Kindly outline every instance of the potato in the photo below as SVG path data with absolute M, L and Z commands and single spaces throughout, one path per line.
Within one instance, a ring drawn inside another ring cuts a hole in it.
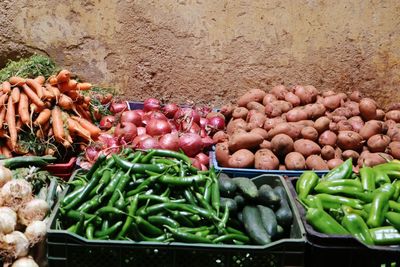
M 318 132 L 315 128 L 311 127 L 307 126 L 309 127 L 305 127 L 301 130 L 301 134 L 304 139 L 307 139 L 312 141 L 316 141 L 318 138 Z
M 268 138 L 266 139 L 270 140 L 276 135 L 281 133 L 286 134 L 292 138 L 292 139 L 296 139 L 300 136 L 300 132 L 301 132 L 300 128 L 293 123 L 289 123 L 285 122 L 284 123 L 280 123 L 278 124 L 272 129 L 268 132 Z
M 233 110 L 232 115 L 232 116 L 234 119 L 238 119 L 240 118 L 245 120 L 248 114 L 249 110 L 247 108 L 243 107 L 237 107 Z
M 317 133 L 321 133 L 329 129 L 329 123 L 332 121 L 329 118 L 325 117 L 321 117 L 317 119 L 314 124 L 314 128 L 319 132 Z
M 265 140 L 258 146 L 262 149 L 263 148 L 271 150 L 271 142 L 267 140 Z
M 326 109 L 324 105 L 323 104 L 315 103 L 313 104 L 309 104 L 305 106 L 305 109 L 308 114 L 308 116 L 310 119 L 314 119 L 314 120 L 324 115 L 326 111 Z
M 356 116 L 360 115 L 359 104 L 359 103 L 352 101 L 348 101 L 344 103 L 343 107 L 349 109 L 351 112 L 352 116 Z
M 338 95 L 331 95 L 324 98 L 322 103 L 325 107 L 325 108 L 330 110 L 334 110 L 340 107 L 341 101 L 342 98 Z
M 339 129 L 338 124 L 335 122 L 331 121 L 329 125 L 329 130 L 335 133 L 337 133 Z
M 385 118 L 385 112 L 381 109 L 377 109 L 376 114 L 376 120 L 381 120 L 382 122 Z
M 337 158 L 333 158 L 335 159 L 332 159 L 328 161 L 327 162 L 328 167 L 330 170 L 333 169 L 338 166 L 342 164 L 343 162 L 343 160 Z
M 387 132 L 387 135 L 390 137 L 392 141 L 400 141 L 400 124 L 395 124 L 395 125 L 390 127 Z
M 388 147 L 388 153 L 391 155 L 396 159 L 400 159 L 400 142 L 398 141 L 393 141 L 395 142 L 391 142 Z
M 321 157 L 325 160 L 329 160 L 335 158 L 335 150 L 332 146 L 328 145 L 325 145 L 321 150 Z
M 336 145 L 337 139 L 337 135 L 333 132 L 329 130 L 325 131 L 319 136 L 318 143 L 323 146 L 329 145 L 334 147 Z
M 308 169 L 313 170 L 326 170 L 328 169 L 328 165 L 327 164 L 320 156 L 316 155 L 310 155 L 306 160 L 306 165 Z
M 342 150 L 338 147 L 336 147 L 335 152 L 335 158 L 343 159 L 342 158 Z
M 262 104 L 258 102 L 252 101 L 248 103 L 247 104 L 246 106 L 248 110 L 256 110 L 256 111 L 261 113 L 264 114 L 265 112 L 265 106 Z
M 348 119 L 344 116 L 332 116 L 332 113 L 328 114 L 327 113 L 328 118 L 330 118 L 332 122 L 338 123 L 339 122 L 345 120 L 346 120 Z
M 266 92 L 262 90 L 258 89 L 252 89 L 248 91 L 238 99 L 237 104 L 238 106 L 242 107 L 246 107 L 246 105 L 250 102 L 254 101 L 257 102 L 261 102 L 265 96 L 266 94 Z
M 338 131 L 353 131 L 352 125 L 346 120 L 342 120 L 337 123 Z
M 319 95 L 319 91 L 312 85 L 308 85 L 304 86 L 304 87 L 309 94 L 311 94 L 312 102 L 315 102 L 316 101 L 316 97 Z
M 302 127 L 314 127 L 314 122 L 311 120 L 303 120 L 299 121 L 294 123 L 294 124 L 299 126 Z
M 362 98 L 362 96 L 361 92 L 360 92 L 356 90 L 357 91 L 353 91 L 349 96 L 349 99 L 352 101 L 356 102 L 360 102 Z
M 212 138 L 215 143 L 218 143 L 228 141 L 229 137 L 229 135 L 223 131 L 222 130 L 217 132 L 213 135 L 213 138 Z
M 352 127 L 354 132 L 359 132 L 364 125 L 364 122 L 360 116 L 354 116 L 350 118 L 349 117 L 348 121 Z
M 286 171 L 286 167 L 287 166 L 280 164 L 278 168 L 278 170 L 284 171 L 285 169 Z
M 336 109 L 330 114 L 333 116 L 339 116 L 347 118 L 345 119 L 352 117 L 353 115 L 352 111 L 348 108 L 344 107 L 341 107 Z
M 255 168 L 258 169 L 271 170 L 278 169 L 279 165 L 279 161 L 277 157 L 270 150 L 266 149 L 260 149 L 256 152 L 255 157 Z
M 395 110 L 400 110 L 400 103 L 393 103 L 389 105 L 386 110 L 388 111 Z
M 230 152 L 234 152 L 241 149 L 250 149 L 258 147 L 263 141 L 264 139 L 261 135 L 254 133 L 236 133 L 232 135 L 231 134 L 228 144 Z
M 286 92 L 285 98 L 284 100 L 292 104 L 293 107 L 299 106 L 300 104 L 300 98 L 293 93 L 292 92 L 288 92 L 287 94 Z
M 259 128 L 263 127 L 264 123 L 265 123 L 266 117 L 263 113 L 260 113 L 254 110 L 250 110 L 255 112 L 251 114 L 250 118 L 248 120 L 247 130 L 251 130 L 255 128 Z M 250 111 L 249 114 L 251 113 Z
M 227 142 L 222 142 L 224 143 L 217 143 L 215 147 L 215 154 L 218 164 L 224 167 L 229 167 L 229 163 L 230 155 Z
M 219 112 L 224 115 L 226 119 L 229 119 L 230 118 L 235 107 L 235 106 L 231 104 L 226 104 L 228 105 L 225 105 L 221 108 Z
M 267 138 L 268 134 L 268 133 L 265 129 L 261 128 L 255 128 L 251 130 L 250 133 L 253 133 L 258 134 L 264 138 L 265 139 Z
M 266 105 L 271 103 L 277 100 L 278 100 L 275 95 L 271 94 L 270 95 L 269 93 L 265 95 L 262 102 L 262 103 L 265 107 Z
M 369 98 L 362 98 L 359 104 L 359 108 L 361 115 L 362 118 L 367 121 L 370 120 L 375 119 L 377 114 L 376 115 L 377 106 L 375 101 Z
M 387 160 L 389 160 L 393 159 L 391 156 L 385 153 L 371 153 L 368 151 L 364 151 L 360 156 L 358 160 L 358 166 L 362 167 L 363 165 L 370 167 L 381 164 L 387 162 Z
M 337 137 L 337 143 L 338 147 L 344 150 L 348 150 L 349 149 L 358 151 L 363 148 L 362 147 L 362 139 L 361 135 L 355 132 L 351 131 L 340 131 Z
M 336 95 L 336 93 L 335 92 L 331 90 L 326 90 L 328 91 L 323 91 L 321 95 L 323 96 L 321 97 L 325 97 L 323 98 L 330 96 Z
M 383 122 L 375 120 L 369 120 L 371 121 L 367 121 L 364 125 L 363 128 L 360 129 L 359 133 L 363 139 L 367 140 L 373 135 L 382 133 Z
M 294 94 L 300 98 L 300 101 L 302 105 L 304 105 L 312 103 L 316 98 L 316 94 L 314 100 L 313 97 L 314 97 L 313 93 L 304 86 L 298 85 L 297 85 L 293 88 L 294 90 Z
M 268 131 L 275 127 L 278 124 L 285 122 L 285 120 L 281 117 L 277 117 L 273 118 L 267 118 L 264 124 L 263 128 Z
M 397 123 L 399 123 L 400 121 L 400 110 L 390 110 L 392 111 L 388 111 L 385 116 L 385 120 L 392 120 L 396 122 Z
M 316 99 L 316 102 L 314 103 L 323 104 L 323 101 L 324 97 L 320 95 L 318 95 Z
M 228 134 L 228 135 L 232 135 L 237 129 L 241 129 L 246 130 L 247 128 L 247 122 L 245 120 L 241 119 L 232 119 L 227 125 L 226 129 Z
M 271 143 L 271 150 L 279 157 L 283 157 L 290 152 L 292 152 L 294 143 L 291 137 L 285 134 L 278 134 L 272 138 Z
M 269 92 L 269 93 L 274 95 L 278 100 L 283 100 L 285 99 L 285 95 L 289 92 L 288 91 L 284 85 L 276 85 L 278 86 L 274 86 Z
M 241 149 L 232 154 L 232 155 L 229 160 L 229 167 L 234 168 L 250 168 L 254 166 L 255 162 L 255 158 L 254 154 L 250 151 L 246 149 Z
M 304 110 L 306 109 L 296 108 L 289 111 L 285 114 L 286 120 L 289 122 L 295 122 L 303 120 L 307 120 L 308 116 L 308 113 Z
M 358 164 L 357 163 L 357 161 L 359 157 L 359 153 L 355 152 L 357 151 L 351 150 L 344 150 L 342 154 L 343 160 L 347 160 L 348 158 L 352 158 L 353 164 L 354 165 Z
M 277 105 L 276 102 L 272 102 L 274 103 L 269 103 L 266 105 L 265 106 L 265 113 L 267 117 L 272 118 L 281 116 L 283 112 L 280 105 Z
M 291 152 L 287 154 L 285 158 L 285 163 L 286 169 L 291 170 L 302 170 L 306 168 L 305 163 L 305 159 L 303 155 L 297 152 Z
M 370 137 L 367 142 L 368 147 L 370 152 L 385 152 L 385 151 L 388 146 L 390 142 L 390 138 L 386 135 L 381 134 L 377 134 Z
M 302 139 L 298 140 L 297 139 L 294 143 L 294 151 L 297 152 L 301 153 L 304 157 L 307 157 L 314 154 L 319 154 L 321 153 L 321 149 L 319 145 L 316 143 L 310 140 Z
M 390 129 L 391 128 L 396 127 L 396 122 L 393 120 L 387 120 L 384 122 L 384 126 L 383 127 L 387 129 L 386 131 Z

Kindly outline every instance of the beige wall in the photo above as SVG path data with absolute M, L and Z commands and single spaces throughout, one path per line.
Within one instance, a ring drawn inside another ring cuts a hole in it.
M 48 53 L 59 64 L 69 68 L 80 76 L 100 84 L 118 87 L 127 98 L 141 100 L 151 96 L 182 102 L 187 99 L 219 105 L 235 98 L 249 88 L 257 87 L 267 89 L 278 83 L 290 84 L 297 83 L 312 84 L 320 89 L 334 89 L 344 91 L 358 89 L 386 104 L 400 99 L 399 85 L 400 33 L 400 1 L 378 0 L 216 0 L 69 0 L 3 0 L 0 4 L 0 43 L 0 60 L 36 52 Z

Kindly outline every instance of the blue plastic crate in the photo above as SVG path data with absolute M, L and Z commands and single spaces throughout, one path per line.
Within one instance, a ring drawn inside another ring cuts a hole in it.
M 210 152 L 210 165 L 214 166 L 216 170 L 222 171 L 227 173 L 245 175 L 252 175 L 257 174 L 259 175 L 264 174 L 279 175 L 291 177 L 298 177 L 306 170 L 264 170 L 251 168 L 233 168 L 221 167 L 219 166 L 214 152 Z M 315 171 L 319 177 L 320 176 L 324 175 L 329 172 L 329 170 L 323 170 L 319 171 Z

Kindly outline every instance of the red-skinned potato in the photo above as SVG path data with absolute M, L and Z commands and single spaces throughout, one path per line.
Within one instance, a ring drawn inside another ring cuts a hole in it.
M 329 145 L 331 146 L 335 146 L 337 141 L 337 135 L 333 132 L 329 130 L 325 131 L 319 136 L 318 143 L 323 146 Z
M 349 96 L 349 99 L 352 101 L 356 102 L 360 102 L 362 98 L 362 96 L 361 92 L 360 92 L 356 90 L 357 91 L 353 91 Z
M 367 121 L 364 125 L 363 128 L 360 129 L 359 133 L 363 139 L 367 140 L 373 135 L 382 133 L 383 123 L 383 122 L 375 120 L 369 120 L 371 121 Z
M 265 140 L 258 146 L 262 149 L 267 149 L 271 150 L 271 142 L 267 140 Z
M 332 146 L 328 145 L 325 145 L 321 150 L 321 157 L 325 160 L 329 160 L 335 158 L 335 150 Z
M 315 102 L 316 96 L 315 94 L 315 99 L 313 93 L 304 86 L 299 85 L 295 85 L 293 89 L 294 89 L 294 94 L 299 97 L 302 105 L 313 103 L 313 97 Z
M 277 117 L 273 118 L 267 118 L 264 124 L 263 128 L 268 131 L 275 127 L 278 124 L 285 122 L 285 120 L 281 117 Z
M 335 152 L 335 158 L 343 159 L 342 158 L 342 150 L 338 147 L 336 147 Z
M 309 118 L 314 120 L 324 115 L 326 111 L 326 109 L 324 105 L 320 103 L 316 103 L 312 104 L 309 104 L 305 106 L 304 107 L 307 113 Z
M 400 142 L 396 141 L 392 142 L 391 142 L 388 147 L 388 153 L 391 155 L 396 159 L 400 159 Z
M 307 120 L 308 116 L 308 114 L 304 108 L 297 108 L 290 110 L 285 114 L 286 120 L 286 121 L 291 122 L 297 122 L 303 120 Z
M 249 133 L 239 132 L 241 133 L 236 133 L 230 136 L 229 143 L 228 141 L 229 151 L 234 152 L 241 149 L 250 149 L 258 147 L 263 141 L 264 139 L 263 137 L 257 134 L 253 133 Z
M 353 150 L 344 150 L 342 154 L 343 160 L 347 160 L 348 158 L 352 158 L 353 164 L 354 165 L 356 165 L 359 157 L 360 156 L 359 153 Z
M 248 109 L 244 107 L 237 107 L 233 110 L 232 114 L 232 118 L 237 119 L 241 118 L 242 119 L 246 119 L 248 113 Z
M 286 92 L 285 98 L 284 100 L 292 104 L 293 107 L 299 106 L 300 104 L 300 98 L 293 93 L 292 92 L 288 92 L 287 94 Z
M 274 95 L 278 100 L 283 100 L 285 99 L 285 95 L 289 92 L 288 91 L 284 85 L 276 85 L 278 86 L 274 86 L 269 92 L 269 93 Z
M 238 106 L 245 107 L 248 103 L 253 101 L 257 102 L 261 102 L 265 96 L 266 94 L 266 92 L 262 90 L 258 89 L 252 89 L 246 92 L 246 93 L 239 98 L 237 102 Z
M 331 95 L 324 98 L 322 103 L 325 107 L 326 109 L 333 110 L 337 109 L 340 106 L 342 97 L 338 95 Z
M 347 120 L 348 119 L 344 116 L 332 116 L 332 114 L 328 114 L 328 116 L 331 120 L 333 122 L 337 123 L 343 120 Z
M 229 119 L 230 118 L 235 107 L 231 104 L 226 104 L 228 105 L 224 105 L 220 110 L 220 113 L 224 115 L 226 119 Z
M 268 133 L 265 129 L 261 128 L 255 128 L 251 130 L 250 133 L 254 133 L 259 135 L 263 137 L 265 139 L 267 138 L 268 134 Z
M 385 112 L 381 109 L 377 109 L 376 114 L 376 120 L 381 120 L 382 122 L 385 118 Z
M 370 120 L 374 119 L 376 118 L 376 114 L 377 106 L 375 101 L 369 98 L 362 98 L 359 104 L 359 108 L 362 118 L 367 121 Z
M 294 143 L 291 137 L 285 134 L 279 134 L 275 136 L 274 136 L 271 141 L 271 150 L 279 157 L 283 157 L 290 152 L 292 152 Z
M 352 127 L 354 132 L 359 132 L 364 125 L 364 122 L 360 116 L 354 116 L 350 118 L 349 117 L 348 121 Z
M 331 121 L 329 125 L 329 130 L 333 132 L 337 133 L 339 129 L 338 124 L 335 122 Z
M 338 131 L 353 131 L 352 125 L 346 120 L 342 120 L 337 123 Z
M 353 115 L 353 111 L 346 107 L 340 107 L 336 109 L 331 113 L 330 113 L 332 117 L 337 116 L 345 117 L 346 119 L 352 117 Z
M 285 158 L 285 163 L 286 169 L 291 170 L 302 170 L 306 168 L 305 163 L 305 159 L 303 155 L 297 152 L 291 152 L 287 154 Z
M 344 108 L 348 108 L 351 112 L 352 116 L 358 116 L 360 114 L 359 105 L 357 102 L 352 101 L 349 101 L 345 102 L 343 106 Z
M 318 97 L 319 91 L 312 85 L 305 85 L 304 87 L 306 90 L 311 96 L 311 102 L 315 102 L 316 100 L 317 95 Z
M 215 147 L 215 153 L 216 159 L 219 165 L 223 167 L 229 167 L 229 163 L 230 155 L 227 141 L 222 143 L 217 143 Z
M 313 127 L 311 127 L 307 126 L 309 127 L 305 127 L 301 130 L 301 134 L 304 139 L 306 139 L 316 142 L 318 138 L 318 131 Z
M 258 169 L 271 170 L 278 169 L 279 165 L 279 161 L 277 157 L 270 150 L 266 149 L 260 149 L 256 152 L 255 157 L 255 168 Z
M 274 104 L 275 102 L 271 103 L 267 103 L 265 106 L 265 113 L 268 118 L 273 118 L 281 116 L 283 112 L 280 106 Z
M 352 131 L 340 131 L 337 137 L 337 146 L 343 150 L 354 150 L 358 151 L 363 148 L 362 147 L 363 143 L 362 142 L 363 140 L 360 134 L 357 133 Z
M 400 141 L 400 124 L 396 124 L 394 125 L 389 127 L 388 132 L 387 130 L 387 134 L 391 139 L 391 141 Z
M 213 135 L 213 138 L 212 138 L 215 143 L 218 143 L 228 141 L 229 137 L 229 135 L 223 131 L 222 130 L 217 132 Z
M 296 124 L 294 125 L 298 125 L 300 127 L 314 127 L 314 122 L 311 120 L 302 120 L 294 123 Z
M 336 95 L 336 93 L 335 92 L 331 90 L 326 90 L 328 91 L 324 91 L 321 93 L 322 97 L 325 97 L 323 98 L 330 96 Z
M 361 153 L 359 158 L 358 161 L 358 166 L 362 167 L 362 166 L 366 165 L 364 166 L 372 167 L 387 162 L 387 160 L 391 160 L 394 158 L 389 155 L 390 154 L 382 153 L 370 153 L 369 151 L 365 151 Z
M 385 152 L 385 151 L 387 147 L 390 143 L 390 138 L 387 136 L 382 134 L 378 134 L 370 137 L 367 142 L 368 147 L 370 152 Z
M 232 135 L 237 129 L 241 129 L 246 130 L 247 128 L 247 122 L 245 120 L 241 119 L 234 119 L 229 122 L 226 128 L 228 135 Z
M 252 168 L 254 165 L 255 161 L 255 157 L 253 153 L 247 149 L 241 149 L 232 154 L 232 155 L 229 160 L 229 167 L 234 168 Z
M 297 139 L 294 143 L 294 151 L 297 152 L 301 153 L 304 157 L 307 157 L 314 154 L 318 154 L 318 156 L 321 152 L 321 150 L 320 146 L 316 143 L 310 140 L 302 139 L 298 140 Z
M 331 170 L 335 168 L 343 163 L 343 160 L 336 158 L 329 160 L 327 163 L 329 169 Z
M 344 102 L 345 101 L 347 100 L 347 94 L 345 93 L 338 93 L 338 94 Z
M 392 111 L 388 111 L 385 116 L 385 120 L 392 120 L 396 122 L 397 123 L 399 123 L 400 121 L 400 110 L 390 110 Z
M 250 130 L 254 129 L 255 128 L 259 128 L 263 127 L 264 123 L 265 123 L 266 117 L 263 113 L 256 112 L 252 114 L 248 120 L 248 124 L 247 129 Z M 252 111 L 254 111 L 253 109 Z M 250 115 L 250 112 L 249 113 Z
M 278 100 L 275 95 L 269 93 L 265 95 L 262 102 L 262 103 L 265 107 L 266 105 L 271 103 L 277 100 Z
M 288 123 L 284 122 L 285 123 L 280 123 L 278 124 L 272 129 L 268 132 L 268 138 L 266 139 L 270 140 L 276 135 L 281 133 L 286 134 L 292 138 L 292 139 L 296 139 L 300 136 L 301 128 L 302 127 L 298 127 L 296 124 L 292 123 Z
M 325 117 L 321 117 L 317 119 L 314 124 L 314 128 L 319 132 L 317 133 L 321 133 L 329 129 L 329 123 L 332 121 L 329 118 Z
M 264 114 L 265 112 L 265 106 L 258 102 L 252 101 L 248 103 L 247 104 L 246 106 L 248 110 L 256 110 L 256 111 L 261 113 Z
M 310 155 L 306 160 L 306 165 L 308 169 L 313 170 L 326 170 L 328 169 L 328 165 L 327 164 L 320 156 L 316 155 Z

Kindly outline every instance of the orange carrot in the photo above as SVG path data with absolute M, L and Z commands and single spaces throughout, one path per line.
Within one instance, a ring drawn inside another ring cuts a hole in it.
M 90 114 L 89 112 L 88 114 L 88 111 L 84 109 L 81 105 L 76 105 L 75 108 L 79 115 L 87 120 L 91 122 L 92 120 Z
M 6 109 L 7 110 L 5 106 L 1 108 L 0 115 L 0 129 L 2 129 L 6 113 Z
M 55 96 L 52 91 L 49 90 L 45 88 L 43 88 L 44 98 L 46 100 L 51 100 L 55 98 Z
M 45 81 L 45 77 L 43 76 L 39 76 L 34 79 L 34 80 L 40 84 L 42 86 L 43 85 Z
M 16 125 L 17 133 L 21 131 L 20 130 L 22 129 L 23 124 L 21 118 L 17 118 Z
M 40 108 L 44 107 L 44 103 L 38 96 L 30 87 L 25 84 L 24 83 L 23 88 L 25 93 L 31 100 L 34 104 L 35 104 Z
M 48 84 L 46 84 L 46 89 L 54 95 L 57 100 L 60 95 L 60 92 L 58 88 Z
M 16 120 L 15 112 L 15 108 L 11 96 L 8 100 L 7 108 L 6 119 L 8 127 L 11 144 L 11 148 L 12 150 L 16 147 L 17 141 L 17 134 L 16 123 L 15 118 Z
M 64 141 L 64 129 L 63 125 L 62 114 L 60 108 L 57 106 L 56 106 L 52 109 L 51 113 L 52 121 L 52 127 L 54 136 L 56 140 L 57 141 L 61 143 L 65 142 Z
M 53 136 L 54 132 L 53 134 L 53 130 L 51 127 L 48 131 L 47 136 L 49 137 Z
M 4 81 L 2 84 L 2 92 L 6 94 L 10 92 L 11 90 L 11 85 L 8 81 Z
M 71 75 L 70 71 L 63 69 L 65 70 L 62 70 L 58 73 L 56 77 L 57 81 L 57 83 L 61 83 L 68 82 L 70 78 L 70 73 Z
M 68 95 L 74 102 L 79 101 L 82 96 L 81 95 L 78 91 L 74 90 L 69 90 L 71 91 L 65 91 L 64 94 Z
M 73 100 L 68 96 L 64 94 L 60 94 L 60 96 L 58 100 L 58 105 L 65 110 L 71 110 L 73 107 Z
M 2 147 L 2 154 L 7 158 L 11 158 L 12 156 L 12 154 L 9 148 L 5 145 L 3 146 Z
M 84 99 L 84 103 L 89 104 L 90 104 L 91 98 L 89 96 L 85 96 Z
M 87 82 L 83 83 L 78 83 L 77 86 L 77 90 L 85 90 L 83 91 L 87 90 L 90 90 L 92 88 L 92 84 L 90 83 L 86 83 Z
M 67 119 L 68 126 L 68 130 L 71 132 L 75 133 L 79 136 L 83 138 L 88 141 L 90 141 L 90 132 L 88 131 L 84 128 L 76 121 L 70 118 Z
M 53 76 L 50 76 L 47 80 L 48 83 L 53 86 L 56 85 L 57 85 L 57 79 L 55 75 L 51 75 Z
M 96 138 L 101 132 L 101 130 L 95 125 L 83 118 L 78 117 L 76 116 L 71 117 L 78 122 L 81 126 L 89 132 L 92 138 Z
M 43 89 L 42 85 L 35 80 L 33 79 L 26 79 L 26 84 L 34 91 L 35 91 L 39 98 L 42 99 L 44 95 Z
M 51 115 L 51 111 L 48 109 L 44 109 L 44 110 L 40 112 L 37 118 L 34 123 L 36 125 L 45 125 L 49 120 Z
M 8 99 L 8 94 L 3 94 L 5 95 L 0 96 L 0 107 L 3 106 L 4 106 Z
M 14 77 L 10 77 L 9 80 L 10 84 L 14 86 L 21 86 L 26 83 L 25 79 L 17 76 L 12 76 Z
M 61 92 L 65 92 L 73 90 L 76 90 L 77 88 L 77 81 L 72 79 L 67 82 L 62 83 L 58 84 L 58 88 L 59 88 Z
M 29 100 L 25 93 L 21 93 L 20 98 L 20 100 L 18 104 L 18 113 L 23 124 L 27 124 L 30 122 L 29 109 Z
M 18 87 L 14 87 L 11 92 L 11 97 L 14 104 L 19 102 L 20 96 L 20 89 Z

